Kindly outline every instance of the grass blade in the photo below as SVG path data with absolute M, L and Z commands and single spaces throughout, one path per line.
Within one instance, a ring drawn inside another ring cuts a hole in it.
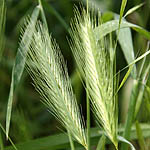
M 2 0 L 0 2 L 0 61 L 1 59 L 4 47 L 4 34 L 5 26 L 6 12 L 5 2 L 6 1 Z
M 98 143 L 96 150 L 105 150 L 105 147 L 106 139 L 105 135 L 102 135 Z
M 124 138 L 125 137 L 118 136 L 118 139 L 122 142 L 126 143 L 126 144 L 130 145 L 131 149 L 132 150 L 136 150 L 132 144 L 133 143 L 131 143 Z
M 19 150 L 53 150 L 67 149 L 70 146 L 68 137 L 66 133 L 60 133 L 58 134 L 49 136 L 36 139 L 21 143 L 17 144 L 16 146 L 18 149 Z M 92 146 L 97 144 L 101 136 L 105 134 L 103 131 L 98 128 L 91 128 L 91 144 Z M 150 136 L 150 124 L 146 124 L 140 123 L 141 130 L 143 131 L 143 137 L 145 138 L 149 138 Z M 133 126 L 131 128 L 131 140 L 136 140 L 138 138 L 136 132 L 136 128 L 137 127 Z M 122 135 L 124 131 L 124 127 L 119 127 L 118 132 Z M 4 148 L 4 150 L 13 150 L 15 149 L 11 146 L 7 146 L 9 147 Z M 79 144 L 75 143 L 76 145 L 76 150 L 79 147 L 83 150 L 83 146 L 82 148 Z M 110 144 L 109 140 L 106 140 L 106 144 Z M 75 139 L 72 140 L 75 142 Z
M 133 66 L 129 66 L 129 68 L 122 81 L 121 80 L 121 84 L 120 84 L 118 89 L 117 92 L 118 94 L 118 92 L 124 84 L 128 78 L 132 70 Z
M 71 148 L 71 150 L 75 150 L 74 143 L 72 139 L 72 136 L 70 132 L 68 130 L 68 135 Z
M 133 44 L 132 39 L 131 32 L 130 28 L 123 28 L 121 29 L 120 30 L 120 31 L 118 35 L 118 40 L 121 47 L 126 60 L 128 64 L 129 64 L 135 60 L 134 53 Z M 131 72 L 131 76 L 134 78 L 136 78 L 137 73 L 136 68 L 135 64 L 134 66 L 133 64 L 133 68 Z M 117 15 L 115 15 L 115 19 L 118 19 L 119 16 Z M 126 21 L 125 19 L 122 20 Z
M 6 137 L 8 138 L 10 123 L 12 109 L 13 95 L 16 88 L 19 82 L 23 72 L 25 63 L 25 59 L 20 52 L 21 47 L 19 47 L 18 50 L 15 61 L 12 72 L 11 85 L 9 95 L 7 108 L 6 121 Z M 26 48 L 28 48 L 30 46 L 31 42 L 30 37 L 29 39 L 29 34 L 32 37 L 34 29 L 35 29 L 35 24 L 37 20 L 39 13 L 39 7 L 36 7 L 33 12 L 31 17 L 33 21 L 32 25 L 28 26 L 28 30 L 26 30 L 26 32 L 23 37 L 21 43 L 24 42 L 26 42 Z
M 122 0 L 120 12 L 119 25 L 120 27 L 121 22 L 124 12 L 127 2 L 127 0 Z
M 134 117 L 135 119 L 140 109 L 141 104 L 142 104 L 144 92 L 146 87 L 146 84 L 148 80 L 148 75 L 150 72 L 150 63 L 145 70 L 142 76 L 141 75 L 142 79 L 142 82 L 140 87 L 139 92 L 137 99 L 135 111 Z
M 1 128 L 0 131 L 0 149 L 3 150 L 4 150 L 4 147 L 3 142 Z
M 69 27 L 61 15 L 49 4 L 45 1 L 43 1 L 43 5 L 46 10 L 50 13 L 51 13 L 56 16 L 56 17 L 66 30 L 68 32 Z
M 142 3 L 138 5 L 133 7 L 134 8 L 129 9 L 124 16 L 124 18 L 138 9 L 142 7 L 145 3 Z
M 119 20 L 113 20 L 108 22 L 107 22 L 95 28 L 94 31 L 95 38 L 97 41 L 101 39 L 108 34 L 114 31 L 118 30 Z M 141 27 L 137 25 L 127 22 L 122 20 L 120 27 L 120 29 L 123 28 L 131 28 L 139 33 L 140 33 L 148 39 L 150 40 L 150 33 Z
M 138 144 L 139 142 L 140 147 L 142 150 L 146 150 L 146 146 L 143 135 L 142 130 L 138 121 L 136 121 L 136 131 L 138 139 Z
M 135 110 L 137 96 L 136 92 L 137 94 L 139 90 L 139 84 L 137 80 L 134 80 L 133 85 L 133 86 L 132 90 L 129 104 L 128 113 L 125 125 L 125 128 L 123 136 L 126 140 L 130 140 L 131 127 L 133 122 Z M 128 147 L 129 146 L 123 143 L 121 146 L 121 150 L 127 150 Z
M 19 150 L 17 148 L 9 136 L 8 135 L 8 140 L 9 140 L 12 146 L 12 149 L 15 150 Z M 1 123 L 0 124 L 0 130 L 1 128 L 5 135 L 6 133 L 6 132 Z

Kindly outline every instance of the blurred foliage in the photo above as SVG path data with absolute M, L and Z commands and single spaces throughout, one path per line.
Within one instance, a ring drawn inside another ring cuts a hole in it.
M 24 71 L 21 81 L 15 92 L 13 103 L 13 110 L 12 115 L 10 132 L 10 136 L 16 144 L 17 143 L 24 142 L 32 139 L 42 137 L 56 133 L 60 132 L 60 130 L 64 130 L 56 120 L 52 116 L 46 109 L 44 105 L 40 101 L 40 97 L 32 85 L 32 81 L 27 72 Z M 5 125 L 5 121 L 8 98 L 10 88 L 11 76 L 12 68 L 14 63 L 19 41 L 20 31 L 24 21 L 25 17 L 29 15 L 37 4 L 38 2 L 35 0 L 7 0 L 7 10 L 5 38 L 5 47 L 2 58 L 0 64 L 0 121 L 4 127 Z M 69 73 L 71 77 L 74 90 L 76 95 L 77 95 L 78 103 L 83 105 L 82 112 L 85 116 L 85 93 L 81 84 L 79 77 L 76 73 L 76 67 L 67 40 L 67 35 L 69 39 L 68 31 L 66 30 L 65 25 L 69 26 L 71 18 L 73 17 L 73 10 L 74 4 L 78 5 L 79 0 L 45 0 L 45 4 L 50 6 L 44 7 L 46 18 L 48 22 L 49 30 L 56 39 L 59 44 L 63 54 L 67 63 Z M 150 0 L 144 0 L 146 4 L 141 8 L 127 17 L 128 21 L 136 24 L 141 26 L 150 31 Z M 112 18 L 110 10 L 116 13 L 119 13 L 120 9 L 121 0 L 93 0 L 97 5 L 96 6 L 102 11 L 103 15 L 104 21 L 109 20 Z M 147 75 L 148 81 L 145 90 L 144 99 L 137 117 L 143 122 L 149 122 L 150 107 L 150 74 Z M 138 33 L 132 31 L 132 39 L 133 37 L 135 55 L 136 57 L 142 54 L 146 49 L 147 44 L 147 40 Z M 129 95 L 129 92 L 124 95 L 124 89 L 119 94 L 119 109 L 120 113 L 119 118 L 120 124 L 126 115 L 126 107 L 128 107 L 128 99 L 125 98 Z M 117 57 L 117 70 L 120 70 L 127 65 L 127 63 L 124 57 L 119 45 L 118 44 Z M 130 0 L 127 4 L 126 11 L 134 6 L 139 4 L 143 2 L 143 0 Z M 122 71 L 120 74 L 120 81 L 124 75 L 126 71 Z M 124 88 L 130 88 L 130 84 L 129 80 Z M 92 121 L 92 127 L 96 123 Z M 5 145 L 10 143 L 5 141 Z M 138 63 L 138 69 L 139 67 L 141 63 Z M 61 21 L 59 17 L 61 17 L 63 24 Z M 3 139 L 5 139 L 4 134 L 3 135 Z M 145 64 L 145 68 L 146 66 L 149 64 Z M 147 60 L 150 58 L 149 56 Z M 59 14 L 60 16 L 56 15 Z

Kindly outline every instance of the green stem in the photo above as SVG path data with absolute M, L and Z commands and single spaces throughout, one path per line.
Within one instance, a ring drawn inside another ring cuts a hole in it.
M 87 149 L 90 150 L 90 102 L 88 89 L 87 87 L 86 91 L 86 95 L 87 109 L 87 147 L 88 145 Z M 88 83 L 87 82 L 87 84 L 88 84 Z
M 72 139 L 71 133 L 68 131 L 68 135 L 71 148 L 71 150 L 75 150 L 74 143 Z
M 88 4 L 89 4 L 88 0 L 87 0 L 87 15 L 88 13 L 88 9 L 89 5 Z
M 68 32 L 69 27 L 65 21 L 61 16 L 51 5 L 44 1 L 43 2 L 44 8 L 50 13 L 52 13 L 55 17 L 56 15 L 56 17 L 60 22 L 66 30 Z
M 0 130 L 0 149 L 3 150 L 4 150 L 4 148 L 2 136 L 1 129 Z
M 48 26 L 45 15 L 42 4 L 41 0 L 38 0 L 40 6 L 41 12 L 41 16 L 46 28 L 47 28 L 48 31 Z
M 8 135 L 8 140 L 9 140 L 14 150 L 19 150 L 17 148 L 9 136 Z M 6 132 L 2 125 L 1 124 L 0 122 L 0 127 L 4 133 L 5 135 L 6 133 Z
M 133 123 L 135 110 L 136 104 L 137 96 L 139 85 L 137 80 L 134 80 L 133 88 L 132 91 L 131 95 L 130 100 L 128 111 L 128 114 L 125 126 L 125 128 L 123 136 L 126 140 L 130 140 L 130 136 L 132 124 Z M 128 145 L 123 143 L 122 142 L 121 149 L 122 150 L 126 150 L 128 149 Z

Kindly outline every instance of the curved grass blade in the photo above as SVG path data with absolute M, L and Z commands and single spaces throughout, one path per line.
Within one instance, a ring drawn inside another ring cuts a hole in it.
M 127 79 L 129 76 L 132 70 L 134 64 L 136 63 L 147 56 L 148 55 L 150 54 L 150 50 L 144 53 L 144 54 L 140 56 L 132 62 L 127 66 L 120 71 L 122 71 L 128 67 L 129 67 L 129 68 L 122 81 L 117 91 L 118 92 L 124 84 Z M 147 80 L 147 78 L 146 78 L 150 68 L 150 65 L 149 65 L 146 70 L 144 74 L 145 76 L 143 78 L 143 86 Z
M 107 22 L 101 25 L 100 25 L 94 29 L 94 33 L 96 41 L 100 40 L 101 39 L 108 34 L 114 31 L 118 30 L 119 20 L 113 20 L 108 22 Z M 125 28 L 131 28 L 136 31 L 140 33 L 145 37 L 150 40 L 150 32 L 149 32 L 141 27 L 137 25 L 122 20 L 121 24 L 120 25 L 120 29 Z
M 19 82 L 23 72 L 26 58 L 22 56 L 21 52 L 20 54 L 20 49 L 22 49 L 21 45 L 20 43 L 16 57 L 15 62 L 13 66 L 11 81 L 11 83 L 9 95 L 7 108 L 6 121 L 6 137 L 8 138 L 10 123 L 12 109 L 13 95 L 16 88 Z M 38 6 L 34 9 L 34 10 L 31 17 L 33 22 L 32 24 L 28 25 L 27 24 L 27 28 L 26 32 L 23 37 L 21 43 L 24 42 L 26 43 L 26 49 L 30 46 L 31 42 L 30 38 L 28 37 L 32 37 L 34 29 L 35 29 L 35 24 L 37 20 L 39 13 L 40 10 Z
M 129 145 L 131 148 L 131 150 L 136 150 L 132 144 L 133 143 L 131 143 L 123 137 L 122 136 L 118 136 L 118 140 L 120 140 L 120 141 L 125 143 Z
M 0 61 L 1 59 L 4 47 L 4 34 L 5 26 L 6 12 L 5 1 L 4 0 L 0 0 Z
M 12 146 L 13 150 L 19 150 L 17 148 L 9 136 L 8 135 L 8 140 L 9 140 Z M 1 123 L 0 122 L 0 127 L 4 133 L 5 135 L 6 133 L 6 132 Z
M 128 16 L 128 15 L 132 13 L 143 6 L 145 3 L 142 3 L 138 5 L 133 7 L 134 8 L 129 9 L 124 16 L 124 18 Z
M 119 88 L 118 88 L 116 93 L 118 93 L 118 92 L 124 84 L 128 78 L 132 70 L 133 66 L 132 64 L 130 67 L 129 65 L 129 68 L 127 72 L 124 77 L 119 86 Z

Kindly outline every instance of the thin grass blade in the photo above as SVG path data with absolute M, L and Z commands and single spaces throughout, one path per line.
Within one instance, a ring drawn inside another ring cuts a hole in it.
M 138 139 L 138 144 L 139 142 L 140 147 L 142 150 L 146 150 L 146 145 L 143 135 L 142 130 L 138 121 L 136 121 L 136 131 Z
M 17 148 L 9 136 L 8 135 L 8 140 L 9 140 L 12 146 L 12 149 L 15 150 L 19 150 Z M 3 132 L 6 136 L 6 132 L 1 123 L 0 124 L 0 130 L 1 128 Z
M 118 140 L 120 140 L 120 141 L 125 143 L 129 145 L 131 149 L 132 150 L 136 150 L 132 144 L 133 143 L 131 143 L 123 137 L 122 136 L 118 136 Z
M 96 150 L 105 150 L 106 138 L 105 134 L 104 136 L 103 134 L 99 141 L 97 146 Z
M 4 150 L 4 146 L 3 141 L 1 129 L 0 130 L 0 149 L 3 150 Z
M 133 7 L 134 8 L 129 9 L 124 16 L 124 19 L 126 17 L 138 9 L 142 7 L 145 3 L 142 3 L 138 5 Z
M 119 25 L 120 27 L 121 22 L 124 12 L 127 2 L 127 0 L 122 0 L 120 12 Z
M 124 55 L 127 62 L 129 64 L 135 60 L 133 45 L 132 39 L 131 32 L 130 28 L 124 28 L 120 29 L 118 37 L 118 40 Z M 132 68 L 131 76 L 134 78 L 136 78 L 137 74 L 136 67 L 137 66 L 133 65 L 133 70 Z M 117 19 L 120 17 L 117 15 L 115 15 L 115 19 Z M 122 20 L 126 21 L 125 19 Z M 117 35 L 117 32 L 116 33 Z
M 23 48 L 19 46 L 15 61 L 12 72 L 11 83 L 9 95 L 8 100 L 7 110 L 6 119 L 6 137 L 8 138 L 10 123 L 12 109 L 13 97 L 14 92 L 17 86 L 18 85 L 23 72 L 26 58 L 22 56 L 21 52 L 20 54 L 20 49 Z M 29 39 L 30 35 L 32 37 L 34 29 L 35 29 L 35 24 L 37 20 L 39 13 L 39 9 L 40 11 L 39 7 L 36 7 L 33 12 L 31 17 L 33 21 L 32 25 L 31 25 L 27 27 L 28 29 L 24 35 L 22 39 L 21 43 L 24 42 L 26 43 L 26 48 L 28 48 L 30 46 L 31 42 L 30 37 Z
M 123 136 L 126 140 L 130 140 L 131 127 L 134 119 L 135 107 L 136 106 L 137 94 L 139 90 L 139 83 L 136 79 L 135 81 L 134 79 L 133 86 L 131 93 L 129 105 L 127 118 L 125 124 L 125 129 L 123 135 Z M 122 143 L 121 146 L 121 150 L 126 150 L 128 149 L 128 145 L 124 143 Z
M 137 99 L 135 111 L 134 117 L 135 119 L 140 109 L 141 105 L 143 101 L 144 91 L 145 93 L 146 84 L 148 80 L 148 74 L 150 74 L 150 63 L 145 70 L 142 76 L 141 75 L 142 80 L 140 84 L 139 82 L 140 86 L 140 87 Z
M 108 34 L 114 31 L 118 30 L 119 20 L 113 20 L 108 22 L 107 22 L 95 28 L 94 31 L 95 38 L 97 41 L 101 39 Z M 120 29 L 125 28 L 131 28 L 141 34 L 149 40 L 150 40 L 150 33 L 146 30 L 139 26 L 128 22 L 122 20 L 120 27 Z
M 48 136 L 31 140 L 21 143 L 16 144 L 16 146 L 18 149 L 19 150 L 29 150 L 32 146 L 32 150 L 40 150 L 42 149 L 47 150 L 51 150 L 66 149 L 70 146 L 69 141 L 69 137 L 68 139 L 67 133 L 59 133 L 59 134 Z M 103 131 L 96 127 L 97 128 L 91 128 L 91 133 L 92 131 L 91 138 L 92 143 L 96 141 L 98 142 L 100 138 L 103 134 L 106 134 Z M 143 137 L 146 138 L 150 138 L 150 124 L 148 124 L 140 123 L 141 130 L 143 131 Z M 132 126 L 131 131 L 131 140 L 135 140 L 137 139 L 136 128 L 135 126 Z M 118 131 L 122 136 L 124 129 L 124 127 L 119 127 Z M 12 146 L 8 146 L 3 150 L 14 150 Z M 76 144 L 76 149 L 79 148 L 83 150 L 83 146 L 82 148 L 81 145 Z M 107 140 L 106 139 L 106 144 L 110 144 L 111 143 Z M 75 142 L 75 139 L 72 140 Z M 95 144 L 94 145 L 95 147 Z
M 117 92 L 118 94 L 118 92 L 124 84 L 128 78 L 133 68 L 133 64 L 132 66 L 129 66 L 129 68 L 123 79 L 120 84 L 118 89 Z
M 1 59 L 4 47 L 4 35 L 5 25 L 6 13 L 6 9 L 5 2 L 6 1 L 2 0 L 0 2 L 0 61 Z

